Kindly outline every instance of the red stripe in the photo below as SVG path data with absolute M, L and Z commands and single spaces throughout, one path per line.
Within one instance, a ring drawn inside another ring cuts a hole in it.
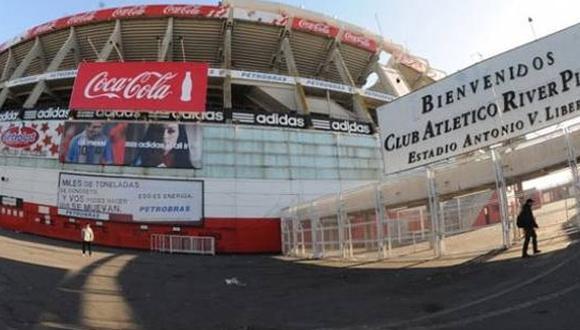
M 48 215 L 38 213 L 38 204 L 24 203 L 23 209 L 3 207 L 8 213 L 0 215 L 0 227 L 43 236 L 72 241 L 80 241 L 80 230 L 85 223 L 91 223 L 95 234 L 95 244 L 125 248 L 150 249 L 150 234 L 171 234 L 201 236 L 213 236 L 216 240 L 216 253 L 281 253 L 280 219 L 273 218 L 205 218 L 202 226 L 175 223 L 167 224 L 156 224 L 125 222 L 107 221 L 102 222 L 103 226 L 97 226 L 94 220 L 78 219 L 73 223 L 69 222 L 69 218 L 59 216 L 55 207 L 50 206 Z M 181 230 L 177 233 L 173 231 L 173 227 L 180 227 Z M 144 224 L 148 226 L 147 231 L 139 228 Z M 19 211 L 23 211 L 23 218 L 19 217 Z

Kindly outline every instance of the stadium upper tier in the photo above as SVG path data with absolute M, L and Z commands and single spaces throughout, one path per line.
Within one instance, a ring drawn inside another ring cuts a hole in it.
M 32 28 L 0 46 L 0 109 L 40 107 L 45 104 L 68 104 L 77 65 L 83 61 L 191 61 L 208 63 L 214 71 L 210 72 L 208 92 L 208 107 L 234 108 L 256 108 L 269 111 L 297 111 L 301 113 L 318 112 L 317 101 L 324 98 L 336 104 L 338 116 L 350 116 L 369 121 L 373 110 L 389 100 L 389 96 L 396 97 L 423 86 L 441 77 L 442 73 L 431 68 L 426 60 L 408 54 L 401 46 L 363 29 L 324 15 L 289 6 L 268 2 L 231 0 L 221 2 L 217 5 L 156 5 L 121 7 L 82 13 L 54 20 Z M 368 90 L 361 89 L 373 72 L 377 73 L 377 82 Z M 386 66 L 378 63 L 381 52 L 390 53 L 390 59 Z

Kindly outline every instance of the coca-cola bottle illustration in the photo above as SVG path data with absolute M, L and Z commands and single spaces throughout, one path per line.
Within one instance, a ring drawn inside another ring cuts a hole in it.
M 188 102 L 191 101 L 192 84 L 191 73 L 187 71 L 181 85 L 181 95 L 180 100 L 184 102 Z

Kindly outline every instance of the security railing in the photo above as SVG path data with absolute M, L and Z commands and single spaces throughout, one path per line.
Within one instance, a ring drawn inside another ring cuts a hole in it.
M 215 255 L 215 237 L 190 236 L 174 235 L 152 234 L 150 242 L 151 251 L 174 253 L 182 253 L 208 255 Z
M 577 161 L 580 150 L 580 124 L 551 133 L 477 152 L 464 159 L 439 163 L 432 166 L 386 177 L 374 183 L 359 187 L 342 189 L 336 193 L 293 205 L 282 211 L 281 222 L 283 253 L 291 256 L 313 258 L 365 259 L 412 258 L 424 259 L 446 255 L 474 255 L 511 247 L 522 240 L 522 232 L 516 225 L 515 221 L 524 201 L 531 197 L 535 202 L 533 211 L 539 226 L 538 236 L 543 240 L 566 236 L 580 230 L 580 168 Z M 540 171 L 538 164 L 546 164 Z M 555 160 L 560 162 L 556 165 L 551 165 Z

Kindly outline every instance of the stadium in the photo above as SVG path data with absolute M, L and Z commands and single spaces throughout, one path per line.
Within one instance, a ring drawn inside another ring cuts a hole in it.
M 402 46 L 357 26 L 318 13 L 275 3 L 255 1 L 224 1 L 213 6 L 177 5 L 151 5 L 103 9 L 61 18 L 37 26 L 0 45 L 0 131 L 2 156 L 0 160 L 1 227 L 66 240 L 78 240 L 80 229 L 87 222 L 94 224 L 97 245 L 150 249 L 156 236 L 211 237 L 211 250 L 220 253 L 252 253 L 281 252 L 280 211 L 290 205 L 377 180 L 382 170 L 376 109 L 397 98 L 443 77 L 424 59 L 409 54 Z M 115 63 L 122 70 L 127 63 L 142 63 L 145 67 L 151 63 L 198 63 L 208 84 L 193 87 L 193 93 L 204 95 L 203 106 L 196 112 L 140 110 L 138 103 L 115 109 L 69 109 L 78 67 L 84 63 Z

